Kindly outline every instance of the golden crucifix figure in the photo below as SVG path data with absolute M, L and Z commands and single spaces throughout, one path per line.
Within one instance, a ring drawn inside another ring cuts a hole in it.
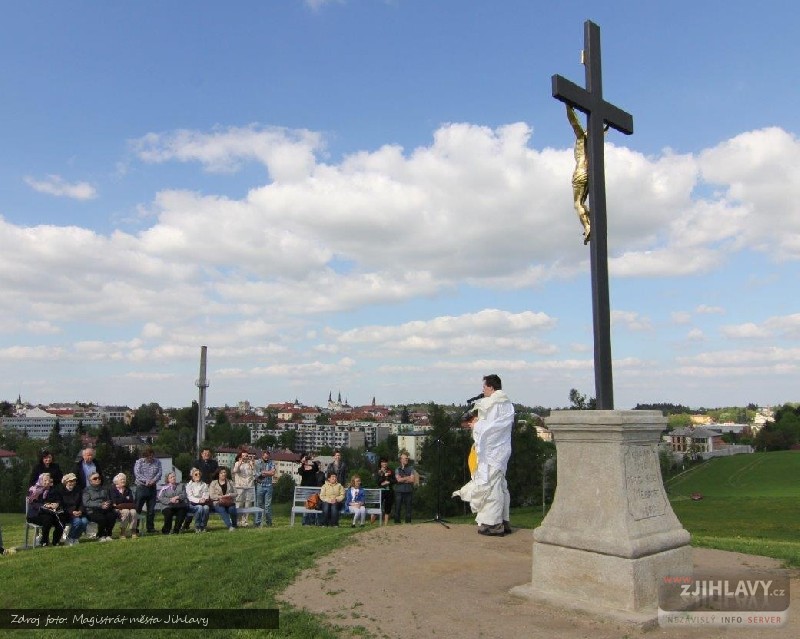
M 584 244 L 589 243 L 591 227 L 589 210 L 586 205 L 589 187 L 588 160 L 586 150 L 587 138 L 586 133 L 578 119 L 573 106 L 567 105 L 567 116 L 575 134 L 576 140 L 574 149 L 575 167 L 572 178 L 574 206 L 580 221 L 584 228 Z

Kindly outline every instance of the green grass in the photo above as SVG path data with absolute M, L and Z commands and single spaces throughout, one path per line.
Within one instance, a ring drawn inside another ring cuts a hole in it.
M 701 464 L 667 482 L 667 487 L 675 513 L 692 536 L 693 545 L 767 556 L 780 559 L 790 566 L 800 566 L 800 542 L 797 537 L 800 524 L 800 453 L 788 451 L 716 458 Z M 695 501 L 691 499 L 692 493 L 702 493 L 703 499 Z
M 725 497 L 800 497 L 800 452 L 788 451 L 737 455 L 713 459 L 693 467 L 688 471 L 668 481 L 667 485 L 671 495 L 689 495 L 693 492 L 701 492 L 704 496 Z
M 218 637 L 271 637 L 340 639 L 344 635 L 315 615 L 277 603 L 276 597 L 300 572 L 311 568 L 316 557 L 342 547 L 353 532 L 350 528 L 328 529 L 288 525 L 288 508 L 279 506 L 274 527 L 267 530 L 243 529 L 228 533 L 216 517 L 210 520 L 211 532 L 204 535 L 152 536 L 103 544 L 93 541 L 83 542 L 74 547 L 45 548 L 18 552 L 0 559 L 0 608 L 73 609 L 143 608 L 208 609 L 280 608 L 280 629 L 276 631 L 234 630 L 203 630 L 203 639 Z M 0 518 L 6 548 L 22 543 L 23 515 L 4 513 Z M 99 630 L 66 631 L 70 637 L 128 637 L 132 631 Z M 53 637 L 52 631 L 0 631 L 0 637 Z M 148 637 L 173 637 L 182 636 L 174 630 L 146 631 Z M 199 636 L 199 632 L 184 631 L 189 636 Z

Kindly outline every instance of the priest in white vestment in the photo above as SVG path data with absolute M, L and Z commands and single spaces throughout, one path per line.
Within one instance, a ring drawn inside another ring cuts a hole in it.
M 470 503 L 471 509 L 476 515 L 479 534 L 498 536 L 510 533 L 509 513 L 510 499 L 505 476 L 511 452 L 511 436 L 515 414 L 513 405 L 502 389 L 502 383 L 498 375 L 488 375 L 484 378 L 483 391 L 484 397 L 475 402 L 476 415 L 470 423 L 473 429 L 474 453 L 470 461 L 471 481 L 453 494 Z

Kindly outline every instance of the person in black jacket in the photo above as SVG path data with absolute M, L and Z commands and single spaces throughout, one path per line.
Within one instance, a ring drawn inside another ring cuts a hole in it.
M 35 485 L 41 473 L 46 473 L 50 474 L 54 486 L 58 487 L 62 484 L 63 473 L 59 465 L 54 462 L 54 457 L 51 451 L 44 449 L 41 452 L 38 463 L 33 467 L 28 484 L 30 486 Z
M 100 482 L 102 486 L 104 478 L 101 468 L 95 457 L 95 450 L 91 447 L 87 447 L 81 453 L 81 459 L 76 462 L 73 472 L 76 476 L 78 489 L 82 491 L 91 484 L 88 479 L 93 473 L 97 473 L 100 477 Z
M 203 448 L 200 454 L 200 458 L 195 461 L 194 468 L 200 469 L 201 475 L 201 480 L 209 485 L 214 478 L 214 475 L 219 467 L 217 460 L 213 458 L 211 448 Z
M 297 472 L 301 477 L 300 486 L 321 486 L 322 484 L 318 482 L 318 475 L 320 471 L 320 467 L 318 462 L 314 461 L 307 455 L 302 455 Z
M 61 516 L 63 522 L 67 533 L 66 540 L 66 544 L 71 546 L 77 543 L 81 535 L 85 532 L 88 525 L 88 520 L 82 502 L 82 491 L 77 488 L 77 479 L 74 473 L 69 473 L 62 478 L 62 485 L 57 489 L 57 493 L 64 512 Z
M 302 455 L 297 472 L 301 477 L 300 486 L 321 486 L 324 481 L 324 474 L 321 470 L 318 461 L 312 461 L 309 455 Z M 302 525 L 314 525 L 320 522 L 318 514 L 305 513 L 303 517 Z M 319 480 L 322 476 L 322 481 Z

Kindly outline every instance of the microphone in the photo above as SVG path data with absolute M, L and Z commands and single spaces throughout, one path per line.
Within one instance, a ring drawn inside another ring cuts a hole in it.
M 466 401 L 467 409 L 465 413 L 461 416 L 461 421 L 467 421 L 471 419 L 473 415 L 472 414 L 475 409 L 474 405 L 476 401 L 484 397 L 483 393 L 481 393 L 467 400 Z

